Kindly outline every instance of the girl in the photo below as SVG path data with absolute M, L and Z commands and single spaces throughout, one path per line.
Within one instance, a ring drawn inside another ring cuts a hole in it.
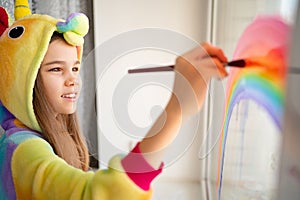
M 125 157 L 116 156 L 111 159 L 108 169 L 94 172 L 88 171 L 88 152 L 85 142 L 80 133 L 76 115 L 76 104 L 80 90 L 80 83 L 79 74 L 83 42 L 83 38 L 88 29 L 88 21 L 84 14 L 72 14 L 65 22 L 45 15 L 33 15 L 23 6 L 28 2 L 16 1 L 15 22 L 9 26 L 7 14 L 0 10 L 4 27 L 0 29 L 2 34 L 0 40 L 1 77 L 0 82 L 0 121 L 5 132 L 0 141 L 0 199 L 99 199 L 103 200 L 138 199 L 151 199 L 151 182 L 162 170 L 161 156 L 158 152 L 166 147 L 176 136 L 182 124 L 201 109 L 207 88 L 207 83 L 214 75 L 221 79 L 227 75 L 222 63 L 228 61 L 221 50 L 206 43 L 177 58 L 175 68 L 176 72 L 173 93 L 162 115 L 156 121 L 146 137 Z

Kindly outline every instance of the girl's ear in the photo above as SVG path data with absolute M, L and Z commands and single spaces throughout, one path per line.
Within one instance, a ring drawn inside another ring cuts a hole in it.
M 2 7 L 0 7 L 0 36 L 2 35 L 5 30 L 9 27 L 9 19 L 10 19 L 8 14 L 4 8 Z

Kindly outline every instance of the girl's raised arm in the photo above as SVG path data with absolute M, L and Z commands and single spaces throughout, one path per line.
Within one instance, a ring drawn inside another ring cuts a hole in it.
M 221 49 L 204 42 L 201 46 L 197 47 L 177 58 L 175 66 L 175 77 L 172 95 L 164 111 L 158 118 L 143 140 L 140 142 L 139 147 L 145 158 L 154 168 L 157 168 L 161 162 L 162 158 L 162 152 L 174 139 L 177 135 L 182 125 L 190 118 L 201 110 L 206 95 L 209 82 L 212 77 L 222 78 L 228 75 L 224 67 L 223 63 L 228 61 Z

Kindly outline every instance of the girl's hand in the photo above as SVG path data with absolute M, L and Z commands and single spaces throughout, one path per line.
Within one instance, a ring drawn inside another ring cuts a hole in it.
M 180 56 L 176 59 L 175 70 L 175 78 L 173 90 L 173 94 L 170 101 L 178 101 L 181 108 L 182 115 L 183 119 L 188 118 L 199 112 L 205 99 L 209 82 L 213 76 L 220 79 L 225 77 L 228 75 L 224 67 L 223 63 L 227 62 L 227 59 L 221 49 L 211 45 L 208 43 L 203 43 L 201 46 L 197 47 L 186 53 Z

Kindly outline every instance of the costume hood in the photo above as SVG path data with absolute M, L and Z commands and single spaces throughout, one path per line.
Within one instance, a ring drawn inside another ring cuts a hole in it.
M 78 13 L 73 13 L 65 20 L 57 19 L 47 15 L 31 14 L 27 0 L 17 0 L 15 3 L 15 22 L 11 21 L 9 16 L 5 10 L 0 7 L 0 78 L 0 100 L 7 110 L 11 113 L 20 121 L 29 128 L 40 131 L 40 127 L 36 119 L 33 108 L 33 90 L 36 78 L 41 64 L 48 48 L 51 37 L 55 31 L 63 34 L 64 38 L 69 44 L 77 47 L 78 53 L 78 58 L 81 59 L 83 43 L 84 41 L 83 37 L 88 33 L 88 19 L 84 14 Z

